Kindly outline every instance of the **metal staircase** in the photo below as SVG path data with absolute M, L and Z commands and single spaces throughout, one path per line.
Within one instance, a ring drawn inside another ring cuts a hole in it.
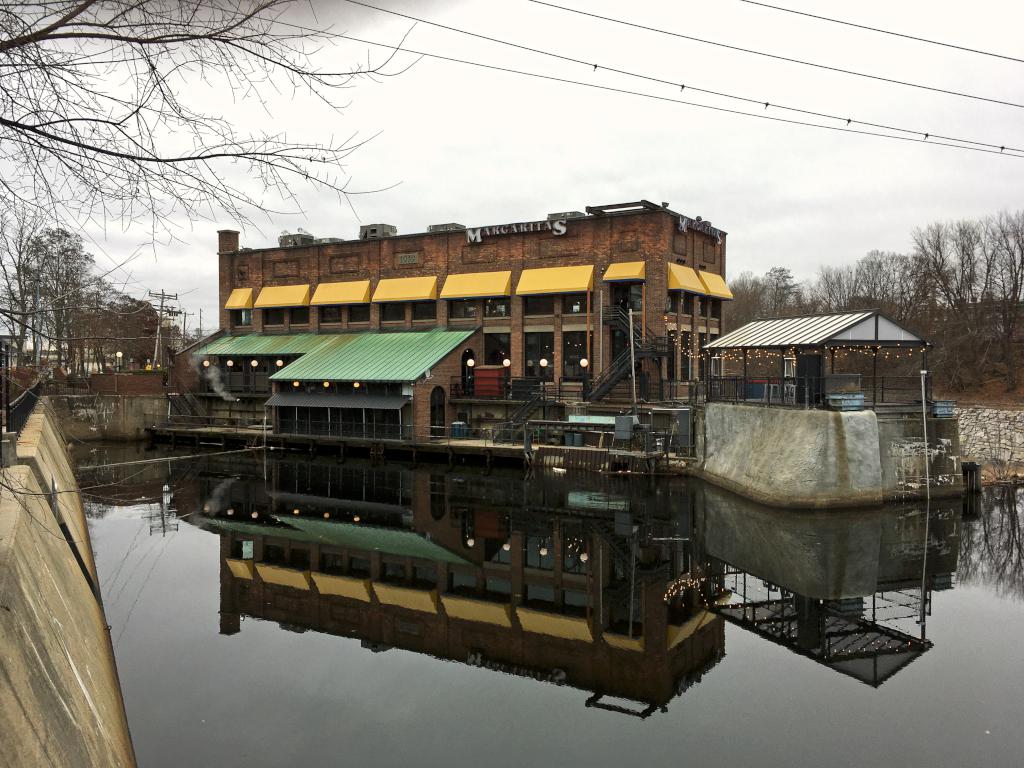
M 670 356 L 672 349 L 668 337 L 644 336 L 638 318 L 634 317 L 632 330 L 633 346 L 632 355 L 628 346 L 590 383 L 589 400 L 595 402 L 605 399 L 622 381 L 629 377 L 634 360 L 638 362 L 644 359 L 653 359 Z M 612 307 L 605 316 L 605 322 L 613 328 L 630 336 L 630 322 L 629 313 L 620 307 Z

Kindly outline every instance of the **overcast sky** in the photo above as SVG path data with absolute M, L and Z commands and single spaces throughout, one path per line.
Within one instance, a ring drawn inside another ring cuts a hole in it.
M 851 262 L 872 249 L 909 250 L 913 228 L 937 220 L 984 216 L 1001 210 L 1024 208 L 1024 159 L 814 129 L 423 58 L 402 76 L 362 82 L 345 95 L 351 105 L 339 116 L 306 99 L 268 93 L 264 105 L 251 99 L 223 108 L 257 130 L 287 130 L 293 139 L 327 141 L 333 136 L 380 134 L 349 159 L 353 190 L 395 188 L 353 199 L 357 215 L 334 198 L 308 189 L 297 189 L 305 215 L 263 217 L 243 229 L 243 246 L 271 246 L 280 230 L 302 227 L 318 236 L 355 238 L 360 223 L 394 223 L 401 233 L 424 231 L 427 224 L 454 221 L 471 226 L 541 219 L 550 212 L 645 198 L 695 217 L 699 214 L 728 232 L 728 274 L 787 266 L 800 278 L 812 277 L 821 264 Z M 381 0 L 374 5 L 597 64 L 597 71 L 352 5 L 314 2 L 318 23 L 355 37 L 394 45 L 412 27 L 405 45 L 411 49 L 772 116 L 812 119 L 696 93 L 693 86 L 874 122 L 1017 147 L 1024 146 L 1024 110 L 818 70 L 595 20 L 521 0 L 448 2 Z M 558 4 L 729 44 L 1000 100 L 1024 103 L 1024 65 L 786 14 L 741 2 L 557 0 Z M 1024 10 L 1020 4 L 988 0 L 963 3 L 912 0 L 847 4 L 776 0 L 776 4 L 1023 58 Z M 217 307 L 216 229 L 237 226 L 227 219 L 182 225 L 181 242 L 148 248 L 131 263 L 131 292 L 162 288 L 182 295 L 190 312 L 202 307 L 206 328 Z M 148 232 L 110 230 L 90 244 L 102 267 L 149 242 Z M 320 64 L 340 68 L 385 58 L 385 50 L 347 41 L 321 53 Z M 603 72 L 604 65 L 692 86 L 686 90 Z M 218 107 L 231 102 L 224 94 L 199 94 Z M 305 13 L 296 22 L 314 23 Z

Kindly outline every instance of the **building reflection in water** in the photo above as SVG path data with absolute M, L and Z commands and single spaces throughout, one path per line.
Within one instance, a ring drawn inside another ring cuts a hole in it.
M 210 457 L 199 474 L 198 523 L 221 536 L 220 628 L 223 634 L 239 633 L 245 617 L 277 622 L 284 628 L 358 638 L 371 652 L 398 648 L 588 692 L 586 704 L 644 718 L 663 709 L 724 657 L 726 621 L 876 687 L 931 647 L 925 631 L 931 591 L 950 587 L 956 564 L 959 517 L 951 510 L 932 510 L 926 560 L 922 511 L 796 513 L 762 508 L 700 483 L 632 481 L 596 476 L 522 478 L 520 474 L 281 458 L 247 465 Z

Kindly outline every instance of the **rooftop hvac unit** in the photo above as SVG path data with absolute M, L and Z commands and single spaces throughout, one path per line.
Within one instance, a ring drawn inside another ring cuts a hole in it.
M 396 226 L 388 224 L 370 224 L 361 226 L 359 235 L 360 239 L 377 239 L 389 237 L 397 235 L 398 231 Z
M 340 243 L 344 242 L 343 238 L 333 237 L 323 237 L 321 238 L 316 238 L 314 242 L 317 244 L 329 244 Z
M 464 231 L 467 226 L 457 223 L 445 223 L 441 224 L 433 224 L 428 226 L 427 229 L 428 233 L 434 233 L 458 231 Z
M 313 244 L 315 239 L 313 235 L 301 229 L 294 234 L 284 230 L 279 236 L 278 241 L 280 247 L 288 247 L 309 245 Z
M 546 216 L 548 221 L 553 221 L 586 217 L 585 213 L 578 211 L 567 211 L 565 212 L 560 212 L 550 213 Z

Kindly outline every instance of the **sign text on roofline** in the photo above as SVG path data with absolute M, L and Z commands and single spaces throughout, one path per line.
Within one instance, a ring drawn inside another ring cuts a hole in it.
M 555 236 L 564 235 L 566 231 L 566 219 L 536 221 L 466 229 L 467 243 L 480 243 L 484 237 L 532 232 L 550 231 Z
M 723 232 L 704 221 L 699 221 L 681 214 L 678 219 L 678 227 L 679 231 L 684 233 L 690 230 L 692 230 L 715 237 L 717 244 L 721 244 Z

